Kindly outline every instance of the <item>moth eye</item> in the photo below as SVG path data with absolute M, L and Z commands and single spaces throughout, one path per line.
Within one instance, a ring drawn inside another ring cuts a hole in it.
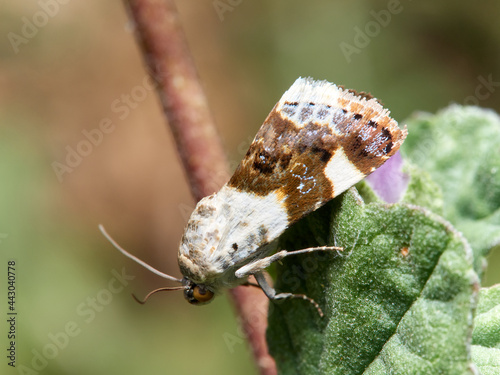
M 214 296 L 213 292 L 203 287 L 196 285 L 193 289 L 193 294 L 192 294 L 194 299 L 199 302 L 207 302 L 211 300 Z

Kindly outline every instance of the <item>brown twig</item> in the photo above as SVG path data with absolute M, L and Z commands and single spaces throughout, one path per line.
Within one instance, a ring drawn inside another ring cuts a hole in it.
M 144 55 L 146 65 L 156 82 L 161 102 L 171 130 L 194 197 L 197 201 L 219 189 L 228 178 L 228 164 L 204 94 L 181 27 L 173 0 L 124 0 L 136 30 L 136 34 Z M 277 373 L 274 361 L 268 352 L 265 334 L 267 323 L 267 301 L 262 292 L 246 287 L 239 287 L 230 291 L 241 323 L 250 343 L 258 367 L 262 375 L 272 375 Z

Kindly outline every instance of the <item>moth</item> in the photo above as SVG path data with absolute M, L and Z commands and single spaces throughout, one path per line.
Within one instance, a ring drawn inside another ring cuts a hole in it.
M 160 288 L 147 295 L 146 299 L 153 293 L 162 290 L 183 289 L 185 298 L 192 304 L 199 305 L 208 303 L 224 289 L 246 284 L 250 275 L 254 276 L 258 284 L 270 300 L 301 298 L 310 302 L 323 314 L 317 303 L 305 295 L 289 293 L 277 293 L 268 283 L 264 274 L 266 268 L 274 262 L 289 256 L 315 251 L 343 250 L 336 247 L 326 246 L 293 251 L 282 250 L 275 253 L 279 236 L 291 225 L 348 189 L 379 167 L 399 149 L 407 134 L 406 128 L 400 129 L 388 111 L 376 99 L 365 93 L 358 93 L 325 81 L 316 81 L 310 78 L 299 78 L 283 95 L 267 117 L 243 159 L 228 182 L 218 192 L 199 201 L 187 224 L 178 252 L 178 262 L 183 278 L 179 279 L 162 273 L 121 248 L 101 227 L 101 231 L 121 252 L 158 275 L 182 285 L 178 287 Z

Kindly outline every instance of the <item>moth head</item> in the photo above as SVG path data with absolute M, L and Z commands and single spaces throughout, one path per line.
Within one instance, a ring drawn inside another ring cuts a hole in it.
M 208 287 L 204 284 L 198 284 L 184 277 L 183 282 L 185 286 L 184 292 L 184 296 L 188 302 L 194 305 L 200 305 L 208 303 L 212 301 L 215 295 L 213 291 Z

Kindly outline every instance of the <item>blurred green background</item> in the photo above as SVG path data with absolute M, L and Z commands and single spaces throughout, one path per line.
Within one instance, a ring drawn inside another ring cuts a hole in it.
M 10 369 L 2 356 L 1 373 L 19 373 L 19 365 L 46 374 L 170 373 L 183 374 L 256 374 L 256 370 L 227 298 L 220 298 L 206 307 L 194 308 L 185 302 L 180 292 L 155 296 L 143 307 L 131 300 L 131 291 L 141 295 L 166 283 L 120 255 L 99 233 L 96 226 L 102 222 L 121 245 L 163 271 L 178 276 L 176 254 L 183 227 L 194 205 L 155 94 L 144 87 L 145 69 L 121 1 L 59 2 L 55 0 L 3 2 L 0 15 L 0 186 L 1 314 L 1 348 L 8 348 L 6 279 L 7 259 L 17 260 L 17 370 Z M 177 1 L 181 19 L 232 167 L 241 159 L 258 128 L 280 96 L 298 76 L 310 76 L 371 93 L 384 102 L 399 122 L 417 111 L 435 112 L 451 103 L 474 104 L 500 111 L 500 8 L 497 1 L 371 1 L 190 1 Z M 88 150 L 81 143 L 104 119 L 110 119 L 115 127 Z M 484 285 L 500 283 L 500 255 L 492 253 Z M 54 163 L 67 163 L 68 153 L 79 148 L 88 155 L 73 161 L 71 171 L 55 173 Z M 131 279 L 120 284 L 112 280 L 123 270 Z M 73 334 L 66 339 L 65 328 Z

